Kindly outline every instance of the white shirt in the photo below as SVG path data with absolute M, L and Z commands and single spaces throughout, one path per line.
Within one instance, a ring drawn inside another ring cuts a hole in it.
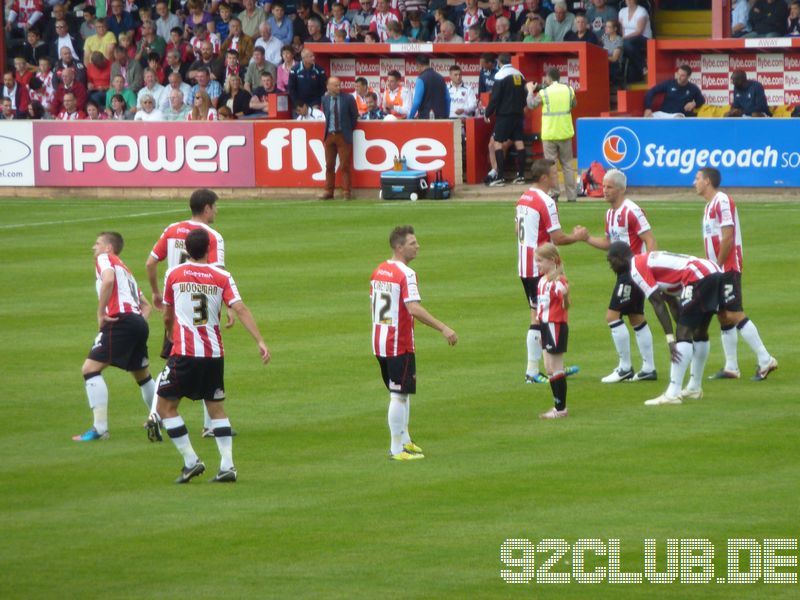
M 642 32 L 643 36 L 652 40 L 653 34 L 648 13 L 643 7 L 638 6 L 631 16 L 630 9 L 626 7 L 620 10 L 618 16 L 623 32 L 623 37 L 630 35 L 636 31 L 638 22 L 641 17 L 645 18 L 646 24 Z
M 170 95 L 173 88 L 171 85 L 164 87 L 159 102 L 157 102 L 157 106 L 161 111 L 165 111 L 169 109 L 171 105 L 170 100 Z M 181 82 L 178 89 L 183 93 L 184 99 L 184 104 L 191 105 L 191 86 L 184 82 Z M 137 105 L 138 103 L 138 97 L 137 99 Z
M 306 116 L 302 116 L 298 114 L 296 120 L 301 121 L 325 121 L 324 113 L 320 110 L 316 108 L 309 107 L 309 111 Z
M 265 41 L 261 36 L 255 42 L 254 46 L 264 48 L 265 54 L 265 60 L 276 66 L 282 63 L 281 51 L 282 47 L 280 40 L 274 36 L 271 36 L 269 40 Z
M 160 107 L 163 102 L 164 93 L 166 88 L 160 84 L 156 83 L 151 90 L 145 86 L 141 88 L 137 94 L 137 102 L 136 106 L 137 110 L 141 110 L 142 106 L 141 101 L 144 96 L 148 94 L 152 96 L 154 100 L 154 108 Z
M 74 60 L 78 60 L 78 56 L 76 51 L 72 43 L 71 39 L 69 35 L 61 37 L 57 37 L 57 48 L 59 58 L 60 56 L 60 51 L 62 47 L 68 47 Z
M 18 85 L 15 83 L 14 87 L 9 89 L 3 85 L 3 97 L 7 97 L 11 100 L 12 108 L 16 110 L 17 109 L 16 102 L 16 93 Z
M 450 98 L 450 118 L 457 118 L 473 116 L 477 106 L 477 98 L 473 89 L 467 86 L 462 82 L 461 86 L 456 86 L 452 83 L 448 85 L 448 91 Z M 456 114 L 457 109 L 463 109 L 462 114 Z
M 154 122 L 159 121 L 163 121 L 164 119 L 163 113 L 158 109 L 154 108 L 149 114 L 143 110 L 138 110 L 134 117 L 134 121 Z

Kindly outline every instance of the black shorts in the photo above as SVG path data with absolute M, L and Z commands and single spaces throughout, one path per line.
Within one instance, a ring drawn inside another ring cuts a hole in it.
M 618 275 L 608 308 L 618 312 L 622 315 L 639 314 L 644 315 L 644 310 L 645 298 L 644 294 L 638 286 L 634 283 L 629 271 Z
M 170 338 L 170 332 L 167 330 L 165 330 L 164 335 L 160 357 L 165 360 L 168 359 L 171 354 L 173 343 Z
M 97 335 L 94 343 L 88 355 L 89 359 L 99 362 L 109 364 L 127 371 L 133 371 L 149 367 L 149 361 L 147 347 L 149 328 L 147 322 L 141 315 L 129 313 L 119 316 L 117 321 L 106 323 Z
M 568 323 L 541 323 L 541 342 L 542 348 L 550 354 L 561 354 L 566 353 L 568 342 Z
M 538 300 L 538 283 L 540 279 L 540 275 L 535 277 L 530 278 L 520 277 L 524 289 L 525 295 L 528 301 L 529 307 L 534 310 L 537 308 Z
M 685 287 L 682 291 L 679 300 L 679 309 L 678 324 L 695 329 L 709 322 L 711 318 L 718 310 L 720 297 L 721 273 L 714 273 Z
M 741 280 L 741 272 L 730 271 L 721 274 L 720 299 L 719 309 L 731 312 L 743 312 L 743 306 Z
M 376 357 L 379 363 L 383 379 L 386 386 L 389 391 L 403 394 L 414 394 L 416 391 L 416 378 L 415 357 L 414 353 L 408 353 L 399 356 L 391 357 Z
M 177 400 L 183 397 L 187 397 L 193 400 L 220 401 L 225 400 L 224 383 L 224 358 L 200 358 L 175 355 L 169 357 L 167 364 L 162 372 L 157 395 L 169 400 Z
M 524 130 L 524 116 L 504 116 L 498 115 L 495 122 L 494 137 L 495 142 L 500 143 L 508 141 L 522 141 Z

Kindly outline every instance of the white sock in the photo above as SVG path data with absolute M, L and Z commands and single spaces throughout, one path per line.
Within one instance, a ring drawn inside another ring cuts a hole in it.
M 150 408 L 150 416 L 154 416 L 159 422 L 161 421 L 160 417 L 157 412 L 158 392 L 158 388 L 160 384 L 161 380 L 161 373 L 160 371 L 154 383 L 154 388 L 153 395 L 151 399 Z
M 630 338 L 628 330 L 623 321 L 621 319 L 610 323 L 609 324 L 613 342 L 619 357 L 618 369 L 629 371 L 632 367 L 630 351 Z
M 687 370 L 692 361 L 693 353 L 693 346 L 691 342 L 681 341 L 677 343 L 677 349 L 682 358 L 676 363 L 672 361 L 670 371 L 670 383 L 665 394 L 671 397 L 676 397 L 680 396 L 684 377 Z
M 703 373 L 710 349 L 710 343 L 707 339 L 706 341 L 695 341 L 693 344 L 693 354 L 690 373 L 690 379 L 687 388 L 692 391 L 698 391 L 702 389 Z
M 539 372 L 539 362 L 542 356 L 541 339 L 541 332 L 538 328 L 528 330 L 526 341 L 527 349 L 527 369 L 526 373 L 533 375 Z
M 391 436 L 391 454 L 397 454 L 403 451 L 403 439 L 406 410 L 405 402 L 406 394 L 390 393 L 390 400 L 388 412 L 388 420 Z
M 99 372 L 85 381 L 85 387 L 90 407 L 93 411 L 94 421 L 93 426 L 98 433 L 102 434 L 108 431 L 108 388 L 101 374 Z
M 149 375 L 146 380 L 142 382 L 138 382 L 140 387 L 140 391 L 142 396 L 143 401 L 148 411 L 150 411 L 154 395 L 155 395 L 156 387 L 155 381 Z
M 739 370 L 737 353 L 738 337 L 737 329 L 732 325 L 727 328 L 721 328 L 721 337 L 725 358 L 725 370 L 735 372 Z
M 170 438 L 179 452 L 183 456 L 185 467 L 190 467 L 197 463 L 199 459 L 193 448 L 189 439 L 188 431 L 181 416 L 162 419 L 163 423 Z
M 743 323 L 737 324 L 737 329 L 756 355 L 760 368 L 766 368 L 771 358 L 761 339 L 757 329 L 752 321 L 746 318 Z
M 212 419 L 211 422 L 212 429 L 214 430 L 215 438 L 221 458 L 220 470 L 231 470 L 234 466 L 232 456 L 232 446 L 231 425 L 228 418 L 222 419 Z
M 489 177 L 493 178 L 497 176 L 497 172 L 495 169 L 491 169 L 488 174 L 489 176 Z
M 648 324 L 644 322 L 634 329 L 636 340 L 642 359 L 642 370 L 646 372 L 651 372 L 655 370 L 653 347 L 653 336 Z
M 409 433 L 410 410 L 410 395 L 405 393 L 405 409 L 404 428 L 402 436 L 402 442 L 404 445 L 411 442 L 410 431 Z
M 206 429 L 212 429 L 212 421 L 207 409 L 205 400 L 202 401 L 204 416 L 204 423 L 203 427 Z

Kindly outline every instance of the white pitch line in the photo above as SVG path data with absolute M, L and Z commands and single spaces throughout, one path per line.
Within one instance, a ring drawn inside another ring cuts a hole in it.
M 15 229 L 30 227 L 57 225 L 85 222 L 108 220 L 115 217 L 109 216 L 104 216 L 102 217 L 91 217 L 79 219 L 41 222 L 12 224 L 8 225 L 0 225 L 0 230 Z M 177 209 L 137 213 L 122 215 L 125 218 L 132 218 L 182 212 L 185 212 L 185 208 Z

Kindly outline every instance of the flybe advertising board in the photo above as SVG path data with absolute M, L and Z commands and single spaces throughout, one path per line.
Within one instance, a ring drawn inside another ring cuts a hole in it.
M 757 118 L 753 119 L 663 119 L 641 118 L 614 119 L 582 118 L 577 120 L 578 168 L 587 169 L 594 160 L 606 167 L 620 169 L 627 175 L 629 186 L 690 186 L 697 170 L 704 167 L 713 167 L 721 170 L 723 185 L 746 187 L 800 187 L 800 119 Z

